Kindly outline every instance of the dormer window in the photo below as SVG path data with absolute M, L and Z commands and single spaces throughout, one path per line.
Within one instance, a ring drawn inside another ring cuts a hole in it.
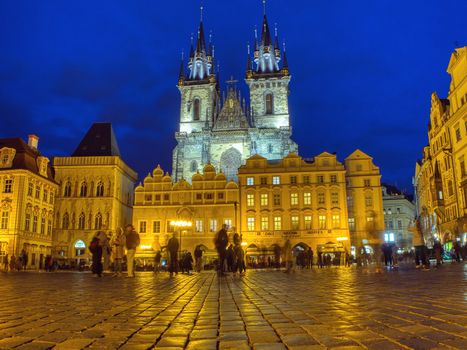
M 270 115 L 273 114 L 273 94 L 271 93 L 267 93 L 265 96 L 265 113 L 266 115 Z
M 46 157 L 39 156 L 37 159 L 37 164 L 39 172 L 39 174 L 45 177 L 47 177 L 47 170 L 49 161 L 50 160 Z
M 16 150 L 12 148 L 5 147 L 1 149 L 0 150 L 0 168 L 11 168 L 12 166 L 13 160 L 15 156 L 16 152 Z
M 193 120 L 195 121 L 199 121 L 200 119 L 200 101 L 197 97 L 193 102 Z

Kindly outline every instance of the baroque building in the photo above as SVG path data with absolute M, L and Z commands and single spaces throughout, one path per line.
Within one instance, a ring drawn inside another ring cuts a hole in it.
M 412 233 L 409 229 L 413 226 L 415 215 L 415 206 L 410 197 L 392 185 L 383 184 L 382 188 L 383 194 L 384 218 L 385 226 L 384 241 L 394 243 L 400 250 L 409 251 L 413 248 Z
M 214 46 L 211 40 L 206 44 L 202 19 L 199 25 L 196 45 L 191 47 L 188 65 L 188 74 L 185 73 L 185 64 L 182 57 L 178 86 L 181 96 L 179 130 L 175 135 L 177 144 L 173 151 L 173 181 L 184 179 L 191 181 L 192 176 L 208 163 L 225 174 L 228 180 L 236 180 L 238 168 L 252 155 L 258 154 L 268 159 L 280 159 L 290 153 L 297 151 L 297 144 L 292 141 L 288 100 L 290 77 L 285 49 L 280 50 L 277 29 L 273 41 L 266 16 L 264 15 L 260 39 L 255 34 L 253 63 L 249 47 L 245 79 L 249 89 L 251 107 L 247 106 L 245 99 L 241 99 L 240 94 L 233 85 L 228 88 L 226 96 L 221 98 L 219 77 L 215 70 Z M 230 84 L 236 83 L 231 79 Z
M 324 152 L 310 160 L 305 160 L 293 152 L 279 161 L 269 160 L 259 155 L 251 156 L 239 170 L 241 226 L 240 231 L 248 247 L 248 255 L 273 254 L 275 246 L 283 247 L 286 239 L 290 239 L 292 246 L 300 250 L 306 250 L 311 247 L 314 251 L 331 252 L 343 252 L 346 248 L 350 253 L 350 242 L 346 196 L 346 172 L 343 164 L 339 162 L 334 154 Z
M 28 268 L 37 269 L 43 266 L 46 255 L 50 255 L 52 251 L 52 233 L 55 198 L 59 187 L 54 180 L 53 170 L 49 163 L 49 159 L 41 154 L 38 149 L 39 137 L 30 134 L 27 145 L 21 138 L 8 138 L 0 139 L 0 184 L 1 188 L 0 197 L 0 259 L 6 254 L 17 257 L 24 248 L 28 255 Z
M 54 248 L 56 255 L 69 261 L 78 263 L 91 257 L 87 246 L 98 230 L 109 230 L 114 232 L 116 228 L 131 223 L 134 185 L 138 175 L 122 159 L 112 127 L 110 123 L 95 123 L 90 128 L 72 155 L 68 157 L 56 157 L 52 160 L 55 171 L 55 179 L 59 186 L 56 203 L 56 212 L 54 230 Z
M 230 231 L 234 230 L 238 220 L 237 207 L 239 200 L 238 185 L 232 181 L 228 181 L 224 174 L 216 171 L 213 165 L 207 163 L 203 168 L 202 173 L 197 172 L 192 177 L 190 183 L 184 179 L 174 182 L 169 174 L 164 172 L 159 165 L 155 168 L 152 174 L 148 174 L 141 185 L 136 186 L 133 213 L 133 225 L 140 234 L 141 245 L 137 250 L 136 257 L 141 264 L 153 264 L 155 252 L 166 246 L 169 239 L 175 231 L 180 241 L 180 251 L 187 250 L 193 252 L 196 246 L 200 245 L 207 260 L 218 257 L 214 247 L 214 238 L 217 231 L 221 229 L 222 225 L 226 224 Z M 171 225 L 174 221 L 188 221 L 193 225 L 182 229 Z
M 467 46 L 454 50 L 448 65 L 447 71 L 451 77 L 451 81 L 447 98 L 440 98 L 436 92 L 432 93 L 431 100 L 430 120 L 428 126 L 428 144 L 423 150 L 422 159 L 416 164 L 413 182 L 415 189 L 417 213 L 421 218 L 422 230 L 428 247 L 438 238 L 449 249 L 455 239 L 463 243 L 467 242 L 467 171 L 465 163 L 467 156 Z

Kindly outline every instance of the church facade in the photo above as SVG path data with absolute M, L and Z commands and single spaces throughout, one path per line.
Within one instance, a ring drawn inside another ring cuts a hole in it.
M 191 181 L 192 176 L 203 169 L 205 165 L 212 164 L 216 170 L 224 173 L 228 180 L 237 180 L 237 170 L 251 156 L 257 154 L 270 160 L 282 158 L 292 152 L 297 152 L 297 144 L 292 140 L 288 102 L 290 77 L 285 50 L 280 50 L 277 29 L 273 41 L 266 16 L 264 15 L 260 38 L 255 38 L 253 61 L 248 48 L 248 54 L 245 80 L 249 89 L 249 107 L 234 85 L 230 85 L 226 93 L 221 93 L 218 74 L 215 70 L 214 48 L 210 39 L 206 45 L 202 20 L 199 26 L 196 47 L 191 47 L 187 74 L 183 58 L 181 63 L 178 86 L 181 96 L 179 131 L 175 135 L 177 144 L 173 151 L 173 181 L 184 179 Z

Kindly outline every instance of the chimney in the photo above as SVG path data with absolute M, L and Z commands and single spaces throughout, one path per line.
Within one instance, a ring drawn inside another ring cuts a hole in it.
M 28 135 L 28 146 L 36 150 L 38 149 L 38 145 L 39 137 L 33 134 L 29 134 L 31 135 Z

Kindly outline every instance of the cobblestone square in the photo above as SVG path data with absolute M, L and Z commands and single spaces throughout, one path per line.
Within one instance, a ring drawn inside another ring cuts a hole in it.
M 304 270 L 289 274 L 278 271 L 247 271 L 247 275 L 219 277 L 213 272 L 189 275 L 180 274 L 172 278 L 166 274 L 138 273 L 135 279 L 110 277 L 94 278 L 88 273 L 0 273 L 0 349 L 153 349 L 301 349 L 467 349 L 467 264 L 454 264 L 423 272 L 410 267 L 402 267 L 397 271 L 388 271 L 378 274 L 371 270 L 351 268 L 341 268 Z

